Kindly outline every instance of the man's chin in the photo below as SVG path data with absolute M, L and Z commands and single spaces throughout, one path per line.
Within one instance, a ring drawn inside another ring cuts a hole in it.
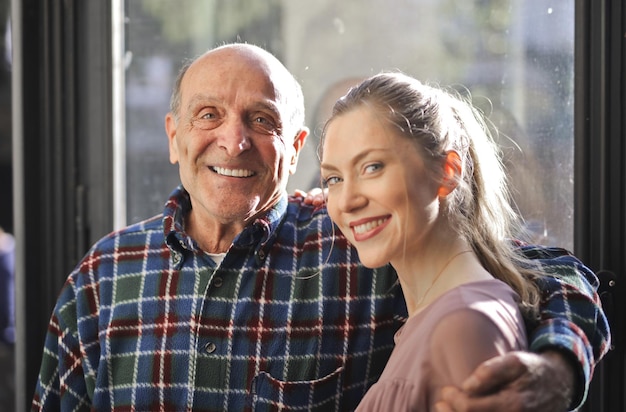
M 260 205 L 258 198 L 244 198 L 239 199 L 233 198 L 220 202 L 220 205 L 216 208 L 214 208 L 214 213 L 216 217 L 221 217 L 221 220 L 226 221 L 243 223 L 247 223 L 262 214 L 270 208 L 261 204 Z
M 280 191 L 273 194 L 263 194 L 247 192 L 242 192 L 238 193 L 231 190 L 215 190 L 217 191 L 205 192 L 201 200 L 204 205 L 199 207 L 194 203 L 192 197 L 192 209 L 198 211 L 204 209 L 207 213 L 209 219 L 214 219 L 222 223 L 230 222 L 235 223 L 247 223 L 264 214 L 278 203 L 280 196 Z

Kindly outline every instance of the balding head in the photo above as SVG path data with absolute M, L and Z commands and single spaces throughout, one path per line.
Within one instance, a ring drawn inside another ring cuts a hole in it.
M 289 71 L 274 55 L 262 48 L 254 45 L 243 43 L 233 43 L 220 46 L 210 50 L 183 65 L 176 79 L 170 101 L 170 111 L 177 120 L 180 114 L 184 80 L 189 70 L 202 63 L 201 70 L 211 70 L 212 64 L 209 62 L 222 62 L 227 59 L 243 66 L 247 66 L 252 70 L 263 70 L 276 86 L 275 90 L 278 100 L 283 102 L 285 106 L 284 128 L 285 135 L 292 137 L 302 128 L 305 122 L 305 115 L 304 100 L 300 84 Z M 208 62 L 210 64 L 202 64 Z

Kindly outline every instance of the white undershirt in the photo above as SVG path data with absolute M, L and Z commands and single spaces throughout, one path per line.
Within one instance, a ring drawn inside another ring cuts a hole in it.
M 225 252 L 223 253 L 216 253 L 218 254 L 211 253 L 207 253 L 208 256 L 215 262 L 217 266 L 219 266 L 223 260 L 226 254 Z

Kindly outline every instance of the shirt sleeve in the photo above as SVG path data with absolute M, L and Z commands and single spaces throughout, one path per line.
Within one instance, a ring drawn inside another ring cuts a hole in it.
M 542 292 L 542 299 L 540 305 L 540 319 L 529 332 L 529 346 L 532 351 L 539 352 L 550 350 L 557 350 L 573 361 L 572 364 L 577 372 L 575 391 L 571 406 L 572 410 L 579 407 L 586 399 L 594 367 L 608 351 L 610 344 L 610 333 L 607 319 L 602 309 L 597 290 L 599 283 L 594 273 L 566 250 L 557 248 L 543 248 L 535 246 L 525 246 L 521 248 L 527 256 L 540 262 L 548 275 L 538 281 Z
M 72 317 L 67 318 L 69 313 L 76 313 L 74 294 L 69 281 L 64 287 L 61 293 L 48 325 L 40 370 L 30 411 L 52 411 L 57 410 L 86 411 L 90 410 L 91 401 L 87 391 L 87 383 L 83 370 L 83 358 L 77 332 L 77 323 L 71 321 Z M 74 314 L 73 319 L 77 320 Z

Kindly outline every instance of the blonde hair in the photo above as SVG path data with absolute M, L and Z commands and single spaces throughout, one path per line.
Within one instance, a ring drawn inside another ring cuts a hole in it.
M 484 268 L 497 278 L 508 284 L 520 297 L 520 306 L 525 313 L 536 317 L 540 294 L 535 279 L 543 274 L 539 265 L 520 254 L 513 241 L 524 235 L 521 218 L 511 206 L 511 198 L 499 151 L 484 117 L 469 101 L 450 91 L 428 85 L 401 73 L 381 73 L 365 80 L 336 102 L 326 126 L 336 117 L 363 105 L 368 105 L 380 111 L 403 136 L 412 140 L 421 151 L 435 178 L 443 178 L 446 155 L 451 150 L 458 152 L 462 163 L 462 174 L 455 190 L 448 195 L 443 205 L 453 230 L 469 242 Z

